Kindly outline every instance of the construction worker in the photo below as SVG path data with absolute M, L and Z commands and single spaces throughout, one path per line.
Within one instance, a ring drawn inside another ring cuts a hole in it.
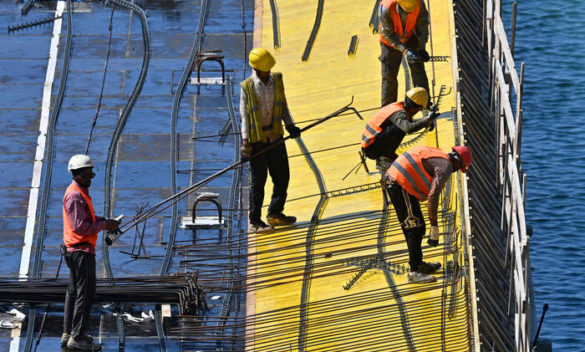
M 403 56 L 406 56 L 410 70 L 412 81 L 414 87 L 423 87 L 428 93 L 429 89 L 428 79 L 423 64 L 431 59 L 425 48 L 429 35 L 428 25 L 429 21 L 429 16 L 423 0 L 382 0 L 379 7 L 381 56 L 380 54 L 382 79 L 381 102 L 383 107 L 397 100 L 398 83 L 397 78 Z
M 271 53 L 263 48 L 254 48 L 249 54 L 249 64 L 254 69 L 250 77 L 240 83 L 241 88 L 240 99 L 240 111 L 242 122 L 242 157 L 248 158 L 257 154 L 267 148 L 272 148 L 250 160 L 251 174 L 251 181 L 249 205 L 249 218 L 251 230 L 255 232 L 265 232 L 273 230 L 273 226 L 289 225 L 297 221 L 295 217 L 283 215 L 283 211 L 286 200 L 289 180 L 289 169 L 288 158 L 285 143 L 281 143 L 284 135 L 282 123 L 284 122 L 286 129 L 292 138 L 298 138 L 301 132 L 299 128 L 295 126 L 290 115 L 285 95 L 282 74 L 278 72 L 270 72 L 276 61 Z M 261 220 L 261 210 L 264 198 L 264 191 L 268 171 L 273 181 L 273 191 L 267 218 L 268 225 Z
M 376 160 L 376 166 L 384 174 L 390 166 L 397 156 L 395 152 L 401 143 L 405 135 L 418 131 L 425 127 L 430 127 L 439 114 L 434 112 L 423 118 L 415 120 L 411 118 L 425 107 L 429 99 L 427 91 L 421 87 L 417 87 L 408 91 L 405 96 L 404 102 L 397 102 L 389 104 L 380 109 L 370 120 L 366 126 L 362 136 L 362 140 L 361 145 L 363 154 L 370 159 Z
M 96 176 L 93 170 L 94 165 L 90 157 L 86 155 L 73 155 L 68 164 L 68 170 L 72 174 L 73 180 L 66 190 L 63 200 L 63 238 L 67 251 L 67 263 L 70 269 L 69 283 L 66 295 L 64 310 L 64 330 L 61 340 L 62 347 L 84 351 L 97 351 L 101 350 L 101 345 L 93 342 L 92 338 L 86 334 L 96 286 L 96 273 L 95 250 L 98 232 L 103 230 L 114 231 L 120 226 L 118 221 L 96 216 L 89 191 L 92 179 Z
M 410 149 L 395 160 L 385 176 L 386 188 L 389 195 L 406 240 L 409 254 L 410 271 L 408 275 L 408 282 L 419 283 L 435 282 L 436 278 L 430 274 L 441 268 L 441 264 L 437 262 L 428 263 L 423 261 L 421 243 L 426 231 L 425 223 L 419 202 L 428 199 L 428 215 L 431 226 L 430 234 L 427 243 L 431 246 L 437 246 L 439 238 L 438 217 L 437 217 L 439 197 L 447 181 L 453 172 L 460 170 L 465 173 L 472 162 L 472 152 L 467 146 L 455 146 L 450 153 L 445 153 L 439 149 L 425 146 L 418 146 Z

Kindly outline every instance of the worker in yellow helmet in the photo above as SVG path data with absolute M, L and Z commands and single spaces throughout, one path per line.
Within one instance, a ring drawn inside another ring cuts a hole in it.
M 383 175 L 397 157 L 396 151 L 406 134 L 410 134 L 432 125 L 434 120 L 439 116 L 439 113 L 433 112 L 427 117 L 413 120 L 413 116 L 420 111 L 426 106 L 429 99 L 428 91 L 421 87 L 416 87 L 407 92 L 403 102 L 397 102 L 389 104 L 383 107 L 370 119 L 363 132 L 361 145 L 363 154 L 370 159 L 376 160 L 376 165 Z
M 285 95 L 282 74 L 278 72 L 270 72 L 276 61 L 271 53 L 263 48 L 253 48 L 249 54 L 249 63 L 253 70 L 252 75 L 240 83 L 241 88 L 240 99 L 240 111 L 242 122 L 242 156 L 248 158 L 281 141 L 284 133 L 282 123 L 284 122 L 287 130 L 291 137 L 296 138 L 300 137 L 301 130 L 295 126 L 289 111 Z M 251 174 L 251 183 L 249 201 L 249 218 L 251 230 L 255 232 L 265 232 L 273 230 L 273 226 L 288 225 L 296 222 L 296 218 L 292 216 L 287 216 L 283 214 L 290 174 L 285 143 L 281 144 L 250 160 Z M 267 224 L 261 220 L 261 210 L 264 198 L 264 189 L 269 171 L 274 186 L 271 201 L 268 209 Z
M 397 100 L 398 83 L 397 78 L 402 58 L 406 55 L 414 87 L 422 87 L 429 91 L 429 85 L 424 65 L 430 58 L 425 48 L 429 35 L 429 15 L 423 0 L 382 0 L 379 7 L 381 54 L 379 58 L 381 62 L 382 83 L 381 94 L 381 104 L 385 106 Z

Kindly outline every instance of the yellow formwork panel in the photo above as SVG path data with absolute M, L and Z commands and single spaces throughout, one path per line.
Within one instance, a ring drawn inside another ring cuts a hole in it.
M 293 119 L 302 127 L 343 107 L 353 99 L 353 105 L 366 120 L 359 120 L 355 114 L 347 112 L 303 133 L 302 141 L 311 155 L 305 156 L 295 141 L 287 141 L 291 178 L 285 213 L 297 216 L 297 224 L 266 234 L 249 235 L 249 248 L 246 347 L 250 351 L 468 351 L 470 333 L 465 280 L 459 273 L 464 265 L 461 234 L 459 230 L 459 175 L 454 174 L 445 191 L 440 213 L 443 245 L 435 248 L 422 245 L 425 261 L 439 261 L 451 269 L 437 273 L 437 283 L 419 285 L 407 283 L 408 255 L 404 238 L 391 206 L 386 210 L 379 176 L 372 161 L 368 161 L 369 174 L 362 167 L 356 172 L 350 172 L 359 162 L 358 154 L 362 131 L 367 121 L 380 106 L 380 82 L 379 41 L 368 25 L 375 1 L 328 0 L 323 2 L 323 14 L 319 30 L 307 61 L 303 62 L 302 57 L 315 21 L 319 1 L 276 0 L 280 33 L 280 48 L 274 48 L 271 5 L 269 0 L 256 0 L 254 46 L 262 46 L 273 52 L 277 62 L 273 70 L 283 73 L 286 94 Z M 426 46 L 431 55 L 452 57 L 453 30 L 451 1 L 435 0 L 427 4 L 431 18 L 431 42 Z M 443 84 L 449 93 L 442 98 L 440 108 L 441 113 L 455 112 L 452 62 L 428 63 L 426 67 L 432 95 L 436 96 Z M 399 153 L 414 145 L 429 145 L 449 151 L 455 140 L 454 113 L 438 120 L 436 131 L 406 137 L 405 142 L 413 139 L 413 144 L 399 148 Z M 352 35 L 358 35 L 359 43 L 355 55 L 348 56 Z M 402 69 L 399 78 L 399 97 L 405 93 Z M 266 198 L 268 202 L 273 186 L 267 181 Z M 308 158 L 317 166 L 317 176 L 311 168 Z M 321 195 L 318 179 L 326 192 Z

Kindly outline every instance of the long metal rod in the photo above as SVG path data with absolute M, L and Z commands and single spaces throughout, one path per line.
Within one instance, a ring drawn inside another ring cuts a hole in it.
M 145 211 L 138 217 L 136 217 L 121 226 L 118 232 L 108 234 L 105 240 L 109 246 L 113 243 L 128 230 L 137 224 L 159 213 L 168 207 L 166 207 L 161 209 L 162 206 L 172 201 L 171 205 L 183 198 L 188 194 L 196 190 L 202 186 L 244 163 L 248 161 L 244 159 L 228 166 L 216 173 L 192 185 L 162 201 Z M 336 111 L 308 125 L 301 129 L 301 132 L 306 131 L 340 114 L 349 110 L 353 111 L 360 119 L 364 119 L 362 117 L 356 109 L 350 106 L 353 102 L 353 96 L 350 103 Z M 292 139 L 288 135 L 287 137 L 279 140 L 270 146 L 251 156 L 251 159 L 259 156 L 275 148 L 287 140 Z

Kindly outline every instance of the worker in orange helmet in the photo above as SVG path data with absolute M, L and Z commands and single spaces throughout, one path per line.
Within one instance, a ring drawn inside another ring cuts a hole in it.
M 407 243 L 409 255 L 410 272 L 407 281 L 415 283 L 425 283 L 437 281 L 431 274 L 441 268 L 441 263 L 437 262 L 428 263 L 423 261 L 421 243 L 426 231 L 426 227 L 419 203 L 428 199 L 428 215 L 431 226 L 429 238 L 427 243 L 431 246 L 437 246 L 439 241 L 438 214 L 439 197 L 447 181 L 453 172 L 460 170 L 465 174 L 472 161 L 472 152 L 467 146 L 455 146 L 450 153 L 446 153 L 437 148 L 418 146 L 410 149 L 397 158 L 385 175 L 386 188 L 393 205 Z
M 381 63 L 382 84 L 381 91 L 381 105 L 385 106 L 397 100 L 398 83 L 397 78 L 403 57 L 406 56 L 414 87 L 422 87 L 429 91 L 429 86 L 424 64 L 431 59 L 425 48 L 429 35 L 429 15 L 423 0 L 381 0 L 379 8 L 380 27 L 379 25 L 381 53 L 379 59 Z
M 285 143 L 282 143 L 283 135 L 283 122 L 290 136 L 294 138 L 300 137 L 301 131 L 294 123 L 290 114 L 285 95 L 282 73 L 270 71 L 275 64 L 275 60 L 271 53 L 263 48 L 253 48 L 249 54 L 249 63 L 253 70 L 251 76 L 240 83 L 241 88 L 240 97 L 240 106 L 242 142 L 241 151 L 244 158 L 256 155 L 265 149 L 271 148 L 256 157 L 250 158 L 251 176 L 251 182 L 249 202 L 249 218 L 251 230 L 256 233 L 273 231 L 273 226 L 291 225 L 296 221 L 296 217 L 284 215 L 283 211 L 287 196 L 287 190 L 290 177 L 288 159 Z M 267 224 L 261 220 L 261 210 L 264 198 L 264 190 L 268 172 L 274 185 L 271 201 L 268 209 Z

